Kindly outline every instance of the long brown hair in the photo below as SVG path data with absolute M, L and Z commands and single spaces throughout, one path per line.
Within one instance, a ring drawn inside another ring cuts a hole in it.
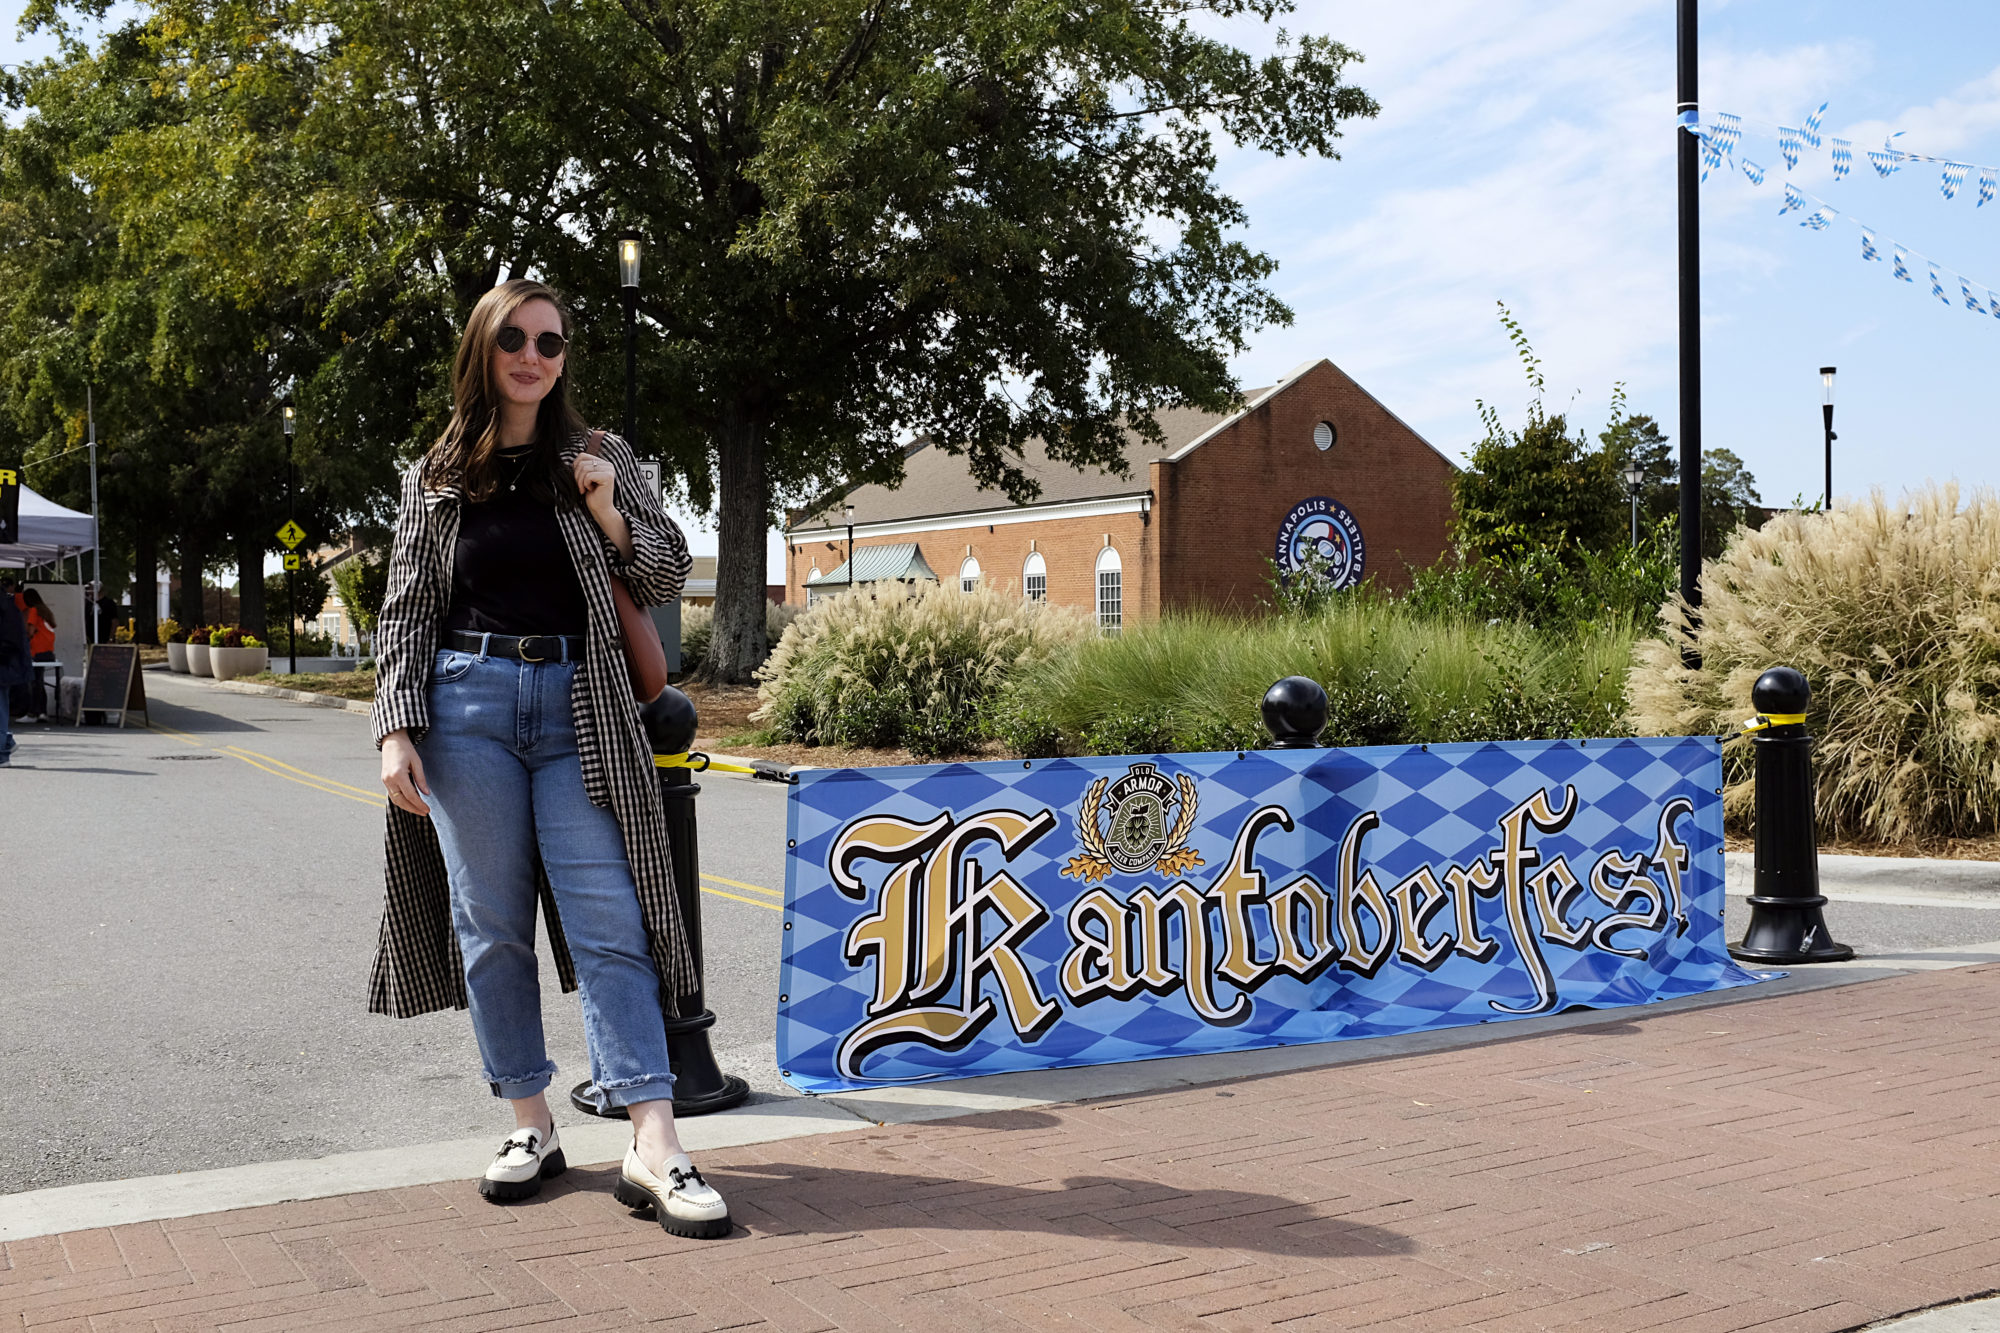
M 519 307 L 533 300 L 546 300 L 558 311 L 565 339 L 571 335 L 572 315 L 558 293 L 548 285 L 528 279 L 512 279 L 486 292 L 473 307 L 455 357 L 452 381 L 454 410 L 444 431 L 425 456 L 424 478 L 427 488 L 460 487 L 471 502 L 488 500 L 498 489 L 499 414 L 490 372 L 498 334 Z M 529 468 L 531 489 L 539 498 L 565 504 L 577 503 L 577 487 L 568 483 L 557 452 L 563 443 L 589 430 L 566 393 L 575 347 L 570 347 L 563 371 L 538 406 L 534 446 L 542 466 Z
M 27 587 L 22 594 L 22 598 L 28 609 L 37 611 L 46 626 L 50 629 L 58 628 L 57 622 L 37 589 Z

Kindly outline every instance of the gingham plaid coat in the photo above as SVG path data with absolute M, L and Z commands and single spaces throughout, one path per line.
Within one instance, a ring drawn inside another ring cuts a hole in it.
M 571 696 L 586 793 L 594 804 L 612 809 L 623 832 L 666 1014 L 678 1013 L 677 997 L 695 993 L 696 972 L 675 894 L 664 813 L 649 746 L 640 726 L 622 648 L 609 577 L 619 575 L 640 605 L 664 604 L 680 593 L 692 564 L 684 537 L 649 489 L 627 443 L 606 433 L 600 451 L 616 470 L 614 505 L 629 522 L 634 558 L 626 563 L 582 506 L 557 509 L 558 522 L 584 592 L 588 610 L 587 650 Z M 463 492 L 424 488 L 421 459 L 404 473 L 384 604 L 376 630 L 377 688 L 373 727 L 376 744 L 400 728 L 420 740 L 429 726 L 430 675 L 450 596 Z M 433 823 L 390 804 L 387 814 L 385 908 L 369 987 L 368 1010 L 404 1018 L 467 1004 L 461 956 L 451 922 L 448 874 Z M 535 868 L 540 904 L 564 992 L 576 989 L 575 970 L 547 879 L 539 864 Z M 588 439 L 580 434 L 561 450 L 566 467 L 582 452 Z

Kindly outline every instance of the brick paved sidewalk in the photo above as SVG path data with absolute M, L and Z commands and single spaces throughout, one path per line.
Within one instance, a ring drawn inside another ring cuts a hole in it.
M 702 1166 L 731 1201 L 742 1228 L 725 1242 L 681 1242 L 626 1212 L 608 1194 L 614 1167 L 575 1169 L 526 1206 L 492 1207 L 468 1183 L 402 1189 L 9 1242 L 0 1269 L 0 1330 L 617 1329 L 650 1322 L 670 1328 L 1165 1329 L 1572 1330 L 1835 1330 L 2000 1287 L 2000 968 L 1989 965 L 1663 1015 L 1623 1010 L 1600 1025 L 1453 1050 L 1294 1072 L 1231 1084 L 708 1152 Z

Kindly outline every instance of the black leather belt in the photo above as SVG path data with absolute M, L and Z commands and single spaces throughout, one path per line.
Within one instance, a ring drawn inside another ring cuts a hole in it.
M 501 657 L 532 663 L 581 661 L 586 653 L 584 636 L 542 635 L 512 636 L 461 631 L 453 631 L 453 646 L 462 651 Z

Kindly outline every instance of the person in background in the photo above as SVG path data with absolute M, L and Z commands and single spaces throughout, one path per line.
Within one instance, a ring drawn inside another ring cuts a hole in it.
M 0 699 L 4 699 L 12 689 L 32 680 L 28 630 L 23 616 L 16 604 L 10 581 L 0 585 Z M 11 734 L 8 715 L 12 708 L 0 706 L 0 766 L 8 766 L 17 743 Z
M 126 622 L 126 610 L 96 581 L 86 585 L 85 633 L 89 643 L 115 643 L 115 631 Z
M 23 611 L 28 630 L 30 656 L 33 663 L 54 662 L 56 620 L 38 590 L 29 587 L 19 594 L 17 599 Z M 31 716 L 38 721 L 46 718 L 52 707 L 39 671 L 35 671 L 31 680 Z

